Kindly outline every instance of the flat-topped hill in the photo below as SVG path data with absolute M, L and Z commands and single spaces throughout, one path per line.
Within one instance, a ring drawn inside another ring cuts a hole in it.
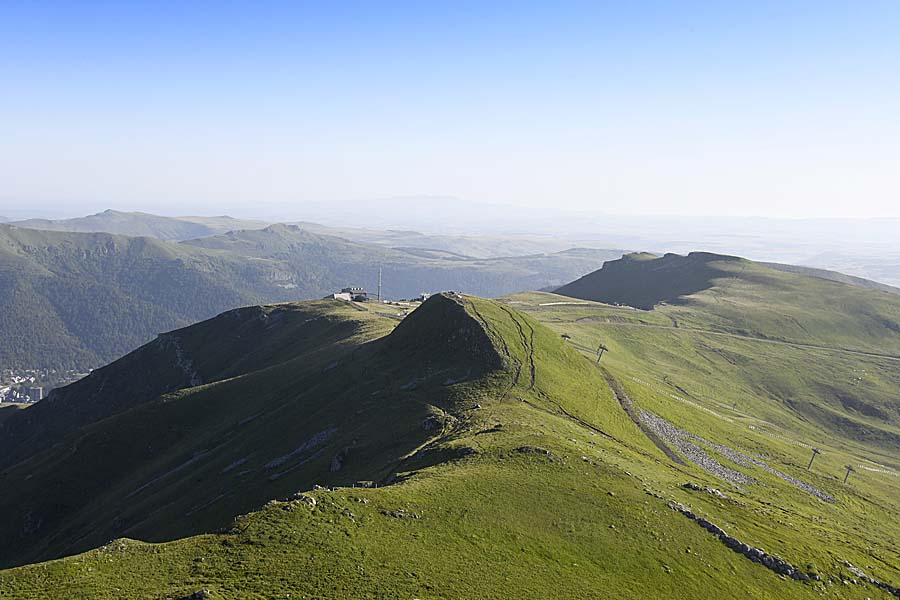
M 686 256 L 670 254 L 660 257 L 646 254 L 626 255 L 622 259 L 605 263 L 602 268 L 556 290 L 558 294 L 574 298 L 627 306 L 650 311 L 678 326 L 709 329 L 733 334 L 815 345 L 822 345 L 900 357 L 900 295 L 802 272 L 787 271 L 740 258 L 694 251 Z
M 606 262 L 602 268 L 555 290 L 558 294 L 614 304 L 623 304 L 648 310 L 660 303 L 677 301 L 681 298 L 711 288 L 714 284 L 714 279 L 732 274 L 731 266 L 738 265 L 742 268 L 744 262 L 739 258 L 700 252 L 693 252 L 686 256 L 667 254 L 661 257 L 647 253 L 626 254 L 620 259 Z

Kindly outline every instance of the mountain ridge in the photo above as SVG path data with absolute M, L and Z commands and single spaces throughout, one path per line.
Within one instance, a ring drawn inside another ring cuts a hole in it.
M 692 253 L 686 256 L 673 254 L 657 257 L 652 255 L 628 256 L 618 261 L 609 261 L 600 269 L 556 290 L 562 296 L 634 307 L 666 319 L 674 326 L 697 327 L 728 334 L 900 357 L 900 298 L 895 294 L 801 271 L 776 269 L 744 259 L 708 253 Z
M 376 289 L 381 267 L 389 297 L 407 298 L 448 288 L 490 296 L 551 284 L 593 269 L 616 252 L 598 250 L 498 259 L 449 259 L 410 253 L 308 232 L 293 226 L 277 225 L 258 230 L 245 230 L 177 243 L 146 237 L 136 238 L 103 233 L 48 232 L 0 224 L 0 292 L 5 308 L 0 318 L 0 362 L 5 368 L 87 369 L 101 365 L 156 337 L 157 333 L 190 324 L 237 306 L 319 298 L 352 284 Z
M 66 219 L 30 219 L 14 221 L 9 224 L 24 228 L 53 231 L 91 233 L 107 233 L 132 237 L 152 237 L 168 241 L 178 241 L 220 234 L 232 230 L 241 229 L 261 228 L 267 226 L 267 222 L 244 219 L 236 219 L 226 215 L 213 217 L 169 217 L 140 212 L 126 212 L 109 209 L 89 216 Z
M 0 503 L 5 550 L 0 558 L 5 563 L 40 560 L 87 549 L 118 535 L 163 540 L 223 527 L 238 514 L 313 483 L 350 484 L 361 478 L 390 482 L 398 471 L 418 470 L 467 455 L 454 439 L 468 436 L 466 422 L 477 413 L 476 402 L 504 402 L 513 389 L 530 396 L 540 385 L 528 369 L 529 352 L 542 352 L 545 365 L 566 364 L 589 376 L 591 365 L 549 331 L 493 302 L 452 294 L 438 294 L 400 323 L 332 300 L 234 311 L 161 338 L 180 339 L 180 347 L 154 342 L 0 423 L 4 432 L 0 463 L 0 482 L 9 492 Z M 597 407 L 547 389 L 530 402 L 551 411 L 564 402 L 566 414 L 594 415 Z M 242 355 L 221 346 L 231 344 L 270 356 L 265 361 L 237 369 L 203 356 L 214 348 L 224 358 Z M 46 494 L 46 490 L 66 488 L 66 498 Z M 531 340 L 519 337 L 520 327 L 533 331 Z M 506 390 L 502 397 L 484 393 L 491 389 Z M 210 487 L 191 487 L 196 478 Z M 252 401 L 239 401 L 255 388 Z M 304 330 L 306 343 L 294 345 Z M 321 335 L 337 326 L 337 334 Z
M 67 557 L 0 572 L 0 593 L 11 598 L 52 599 L 61 584 L 93 599 L 182 597 L 207 589 L 212 597 L 550 597 L 635 597 L 653 590 L 673 599 L 702 597 L 713 583 L 722 597 L 816 598 L 829 589 L 848 597 L 877 597 L 900 581 L 893 541 L 900 532 L 896 516 L 899 414 L 895 409 L 896 365 L 874 357 L 768 343 L 742 334 L 712 335 L 726 327 L 767 331 L 768 317 L 756 302 L 787 310 L 796 285 L 806 294 L 842 290 L 846 298 L 895 298 L 891 295 L 765 268 L 740 260 L 707 259 L 718 273 L 711 288 L 647 311 L 532 292 L 492 301 L 451 293 L 436 295 L 399 321 L 386 311 L 329 300 L 242 309 L 164 336 L 133 360 L 116 363 L 52 398 L 64 426 L 51 433 L 34 428 L 37 405 L 4 418 L 0 454 L 0 561 L 5 565 Z M 89 423 L 74 423 L 60 407 L 66 402 L 92 413 Z M 866 337 L 865 321 L 849 319 L 842 327 Z M 799 304 L 817 317 L 824 306 Z M 740 302 L 741 313 L 718 309 Z M 810 448 L 821 451 L 810 466 Z

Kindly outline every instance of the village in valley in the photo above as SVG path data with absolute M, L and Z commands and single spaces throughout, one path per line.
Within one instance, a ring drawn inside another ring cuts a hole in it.
M 51 390 L 69 384 L 87 376 L 90 373 L 73 370 L 41 369 L 1 369 L 0 374 L 0 404 L 33 404 L 47 397 Z M 409 311 L 428 299 L 430 294 L 424 292 L 414 299 L 386 300 L 381 298 L 380 290 L 374 298 L 363 287 L 349 286 L 325 298 L 340 300 L 356 305 L 363 303 L 370 309 L 401 320 Z
M 79 372 L 74 370 L 62 371 L 54 369 L 5 369 L 0 372 L 0 403 L 14 403 L 29 404 L 37 402 L 46 397 L 50 390 L 73 382 L 85 377 L 89 373 Z

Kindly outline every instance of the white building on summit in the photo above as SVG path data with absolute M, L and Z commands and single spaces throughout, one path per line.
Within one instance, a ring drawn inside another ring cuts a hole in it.
M 352 286 L 343 288 L 340 293 L 334 293 L 327 297 L 346 301 L 363 302 L 368 301 L 368 295 L 365 289 L 361 287 Z

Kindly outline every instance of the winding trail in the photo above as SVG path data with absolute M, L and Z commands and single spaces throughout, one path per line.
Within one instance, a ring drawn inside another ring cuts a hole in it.
M 526 322 L 526 324 L 530 330 L 530 336 L 526 336 L 522 323 L 517 319 L 511 310 L 501 304 L 499 307 L 508 314 L 516 327 L 529 364 L 530 383 L 528 389 L 529 391 L 534 389 L 536 378 L 536 368 L 534 358 L 534 328 Z
M 489 323 L 481 314 L 476 307 L 474 302 L 462 300 L 467 303 L 473 313 L 481 324 L 485 331 L 490 333 L 501 344 L 501 351 L 515 366 L 515 370 L 512 382 L 504 391 L 499 400 L 500 403 L 507 399 L 511 391 L 517 386 L 521 376 L 522 363 L 513 357 L 505 340 Z

